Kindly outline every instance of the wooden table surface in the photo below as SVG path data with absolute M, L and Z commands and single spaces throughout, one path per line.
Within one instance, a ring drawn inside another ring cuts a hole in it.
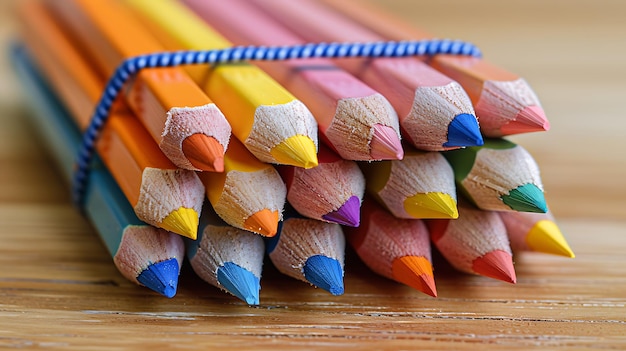
M 618 0 L 556 1 L 530 0 L 443 0 L 437 1 L 377 0 L 391 10 L 442 36 L 463 39 L 479 44 L 488 60 L 524 76 L 537 92 L 552 123 L 551 132 L 514 137 L 535 156 L 541 168 L 548 201 L 577 257 L 572 259 L 536 254 L 516 255 L 517 285 L 456 273 L 440 260 L 435 261 L 439 298 L 434 298 L 371 274 L 353 253 L 348 252 L 345 296 L 335 297 L 296 281 L 284 278 L 269 264 L 264 268 L 260 306 L 252 308 L 200 281 L 187 266 L 182 275 L 178 295 L 168 300 L 130 283 L 119 274 L 91 226 L 70 204 L 68 191 L 42 145 L 34 139 L 25 103 L 3 54 L 0 63 L 0 347 L 81 350 L 200 348 L 223 347 L 227 349 L 320 349 L 344 347 L 354 349 L 507 349 L 626 349 L 626 185 L 626 158 L 623 146 L 626 129 L 626 2 Z M 0 37 L 4 48 L 15 28 L 10 1 L 0 1 Z

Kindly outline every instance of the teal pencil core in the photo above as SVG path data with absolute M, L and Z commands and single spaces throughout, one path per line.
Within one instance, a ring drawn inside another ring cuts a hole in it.
M 315 255 L 308 258 L 304 266 L 304 273 L 305 279 L 314 285 L 328 291 L 334 295 L 341 295 L 344 293 L 343 274 L 343 269 L 338 260 L 322 255 Z
M 173 258 L 149 265 L 136 279 L 143 285 L 171 299 L 176 294 L 178 281 L 179 269 L 178 259 Z
M 543 191 L 533 184 L 527 183 L 510 191 L 510 193 L 501 197 L 502 201 L 512 209 L 516 211 L 525 212 L 547 213 L 547 207 L 544 196 Z
M 217 271 L 217 278 L 219 283 L 230 293 L 250 305 L 259 305 L 260 278 L 255 276 L 253 273 L 242 267 L 232 262 L 225 262 L 223 266 L 219 267 Z

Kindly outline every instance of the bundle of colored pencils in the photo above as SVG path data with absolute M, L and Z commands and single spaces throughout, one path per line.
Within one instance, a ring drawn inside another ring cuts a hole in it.
M 83 209 L 106 244 L 118 269 L 128 279 L 171 298 L 175 295 L 184 254 L 198 277 L 250 304 L 258 304 L 262 266 L 266 254 L 280 272 L 340 296 L 344 291 L 344 258 L 346 241 L 373 272 L 437 297 L 431 254 L 431 242 L 457 270 L 514 283 L 513 251 L 534 251 L 570 257 L 574 255 L 547 208 L 537 164 L 524 148 L 503 138 L 508 135 L 548 130 L 549 124 L 537 98 L 525 80 L 479 58 L 440 54 L 433 57 L 302 59 L 144 69 L 127 82 L 111 109 L 95 145 L 97 156 L 91 163 Z M 311 42 L 369 42 L 428 39 L 429 35 L 362 3 L 343 0 L 185 0 L 39 1 L 19 3 L 20 37 L 11 51 L 12 62 L 35 109 L 33 115 L 65 177 L 70 181 L 81 138 L 108 78 L 125 59 L 155 52 L 222 49 L 237 45 L 293 45 Z

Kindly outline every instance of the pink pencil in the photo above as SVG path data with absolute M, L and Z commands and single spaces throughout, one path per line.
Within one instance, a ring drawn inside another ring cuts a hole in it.
M 482 144 L 478 123 L 470 99 L 459 84 L 420 60 L 413 58 L 378 58 L 369 60 L 365 59 L 335 60 L 336 64 L 358 77 L 388 98 L 398 113 L 403 132 L 403 136 L 419 149 L 435 151 Z M 352 23 L 323 5 L 311 0 L 259 0 L 252 2 L 266 13 L 298 35 L 310 41 L 369 42 L 382 41 L 383 37 Z
M 403 156 L 397 115 L 389 102 L 382 95 L 351 75 L 337 67 L 330 60 L 315 59 L 313 60 L 293 60 L 284 62 L 264 63 L 256 63 L 264 70 L 306 104 L 317 119 L 322 139 L 344 159 L 359 160 L 401 159 Z M 236 45 L 276 45 L 299 44 L 304 41 L 274 23 L 246 1 L 203 1 L 190 0 L 184 2 L 209 24 Z
M 304 216 L 314 219 L 355 227 L 359 225 L 360 219 L 360 207 L 365 189 L 365 178 L 355 161 L 343 160 L 326 147 L 320 145 L 318 156 L 318 166 L 308 169 L 290 166 L 277 166 L 278 170 L 287 187 L 287 199 L 297 212 Z

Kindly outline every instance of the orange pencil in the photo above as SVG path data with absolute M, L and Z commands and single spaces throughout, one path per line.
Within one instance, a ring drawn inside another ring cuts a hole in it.
M 505 225 L 512 249 L 515 251 L 530 251 L 539 252 L 563 256 L 572 258 L 575 256 L 555 221 L 551 212 L 543 213 L 534 213 L 524 212 L 508 211 L 506 212 L 498 212 Z
M 96 145 L 97 151 L 134 209 L 138 218 L 148 223 L 192 238 L 196 238 L 199 215 L 204 197 L 204 187 L 194 172 L 177 168 L 166 158 L 140 123 L 125 107 L 122 103 L 115 105 Z M 24 28 L 22 32 L 28 48 L 47 77 L 71 112 L 73 117 L 82 130 L 87 127 L 89 117 L 103 89 L 103 83 L 68 39 L 39 2 L 25 2 L 20 8 L 20 17 Z
M 185 67 L 196 82 L 215 102 L 225 115 L 233 129 L 233 133 L 255 157 L 264 162 L 310 168 L 317 164 L 316 156 L 318 127 L 313 115 L 303 103 L 259 68 L 251 64 L 239 62 L 231 64 L 207 65 L 197 65 Z M 137 16 L 163 44 L 169 50 L 204 50 L 223 49 L 233 46 L 185 6 L 175 0 L 160 0 L 157 7 L 152 0 L 127 0 L 126 4 L 132 8 Z
M 329 59 L 300 59 L 281 62 L 254 62 L 307 105 L 317 120 L 322 139 L 336 152 L 345 159 L 363 160 L 401 159 L 403 154 L 397 116 L 390 103 L 379 93 L 358 79 L 334 65 Z M 194 9 L 199 16 L 234 43 L 238 45 L 277 45 L 302 44 L 301 40 L 260 13 L 248 1 L 187 1 L 187 5 Z
M 221 171 L 223 167 L 223 154 L 227 146 L 231 131 L 230 126 L 218 108 L 181 68 L 172 68 L 142 69 L 126 91 L 125 100 L 167 157 L 179 167 L 194 170 Z M 155 38 L 136 20 L 126 7 L 112 1 L 67 0 L 47 2 L 52 11 L 69 30 L 74 38 L 76 43 L 97 67 L 102 75 L 109 76 L 124 59 L 148 53 L 165 51 Z
M 375 58 L 373 59 L 339 59 L 334 62 L 383 94 L 392 104 L 398 114 L 403 131 L 403 136 L 419 149 L 431 151 L 438 151 L 482 144 L 479 127 L 470 99 L 459 84 L 420 60 L 413 58 Z M 340 42 L 375 42 L 384 40 L 379 35 L 352 23 L 326 7 L 312 0 L 293 1 L 289 0 L 259 0 L 252 2 L 294 33 L 309 41 Z
M 304 169 L 286 166 L 277 167 L 287 187 L 287 199 L 293 208 L 302 215 L 314 219 L 349 226 L 358 226 L 360 219 L 360 206 L 365 190 L 365 179 L 356 162 L 342 159 L 335 154 L 329 149 L 321 145 L 319 151 L 318 158 L 319 162 L 318 166 L 311 169 Z
M 536 95 L 525 80 L 514 74 L 481 59 L 446 55 L 437 55 L 429 62 L 433 67 L 455 80 L 465 89 L 473 103 L 482 133 L 489 137 L 498 137 L 513 134 L 549 130 L 549 123 Z M 329 0 L 321 0 L 339 12 L 384 37 L 391 40 L 411 40 L 430 39 L 435 37 L 420 30 L 396 17 L 391 16 L 380 9 L 361 1 Z
M 496 212 L 479 210 L 465 205 L 459 205 L 459 218 L 455 220 L 436 219 L 427 221 L 432 241 L 445 258 L 458 270 L 468 273 L 477 274 L 512 283 L 516 283 L 516 277 L 513 265 L 511 249 L 504 224 Z
M 433 274 L 429 233 L 423 221 L 416 219 L 398 219 L 374 203 L 373 199 L 366 199 L 362 206 L 363 222 L 358 228 L 343 227 L 346 239 L 355 250 L 363 262 L 373 271 L 385 277 L 410 286 L 431 296 L 436 297 L 437 295 Z
M 232 138 L 230 145 L 224 156 L 224 171 L 219 173 L 215 172 L 203 172 L 199 175 L 206 188 L 208 198 L 215 211 L 225 222 L 234 227 L 254 232 L 270 238 L 276 234 L 286 199 L 286 187 L 279 174 L 273 166 L 258 160 L 236 139 Z

